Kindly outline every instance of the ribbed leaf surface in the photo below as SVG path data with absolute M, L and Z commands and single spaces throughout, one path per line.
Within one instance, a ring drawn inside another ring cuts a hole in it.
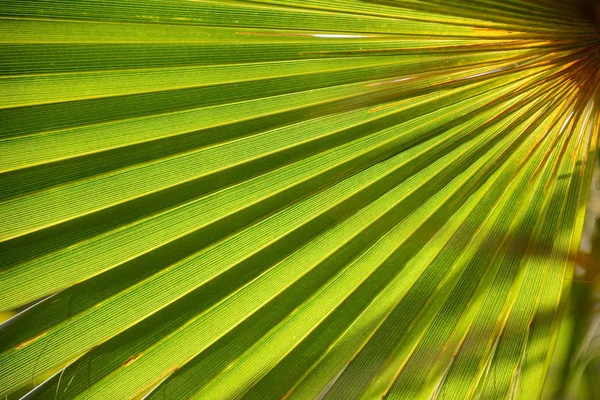
M 10 394 L 51 370 L 59 371 L 24 397 L 28 399 L 125 399 L 146 395 L 148 399 L 468 399 L 536 398 L 540 395 L 570 285 L 600 133 L 600 33 L 575 7 L 559 0 L 311 0 L 203 1 L 181 0 L 3 0 L 0 13 L 0 312 L 36 303 L 0 326 L 0 395 Z

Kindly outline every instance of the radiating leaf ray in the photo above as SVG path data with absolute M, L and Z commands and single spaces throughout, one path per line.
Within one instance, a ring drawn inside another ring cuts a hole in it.
M 0 326 L 0 395 L 10 395 L 50 370 L 61 369 L 27 394 L 26 399 L 122 399 L 144 396 L 149 399 L 323 399 L 539 398 L 571 282 L 600 130 L 600 36 L 589 18 L 573 5 L 553 0 L 305 0 L 133 0 L 37 1 L 5 0 L 0 9 L 0 311 L 34 304 Z

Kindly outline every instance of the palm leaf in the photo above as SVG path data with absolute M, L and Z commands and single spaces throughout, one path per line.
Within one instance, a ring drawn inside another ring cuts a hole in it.
M 0 303 L 3 312 L 36 303 L 0 326 L 0 394 L 8 395 L 50 370 L 59 371 L 29 393 L 26 399 L 130 398 L 144 394 L 150 399 L 311 398 L 537 398 L 540 394 L 570 287 L 600 130 L 600 39 L 596 28 L 574 7 L 559 1 L 414 0 L 240 1 L 137 0 L 35 1 L 5 0 L 0 6 L 0 121 Z

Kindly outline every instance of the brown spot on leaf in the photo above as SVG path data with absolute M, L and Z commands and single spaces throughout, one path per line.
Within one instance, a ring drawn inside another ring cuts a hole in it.
M 17 346 L 16 347 L 17 350 L 21 349 L 25 347 L 39 339 L 47 334 L 47 332 L 44 332 L 30 339 L 23 342 Z
M 127 361 L 122 365 L 125 367 L 130 365 L 141 356 L 141 354 L 137 354 L 137 355 L 132 356 L 127 359 Z

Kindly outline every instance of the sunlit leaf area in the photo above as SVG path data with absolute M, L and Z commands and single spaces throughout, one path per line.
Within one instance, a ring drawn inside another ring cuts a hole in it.
M 1 0 L 0 5 L 0 313 L 0 396 L 5 399 L 296 400 L 411 399 L 600 399 L 600 282 L 600 240 L 594 224 L 600 212 L 600 176 L 594 173 L 600 129 L 600 4 L 592 0 Z

